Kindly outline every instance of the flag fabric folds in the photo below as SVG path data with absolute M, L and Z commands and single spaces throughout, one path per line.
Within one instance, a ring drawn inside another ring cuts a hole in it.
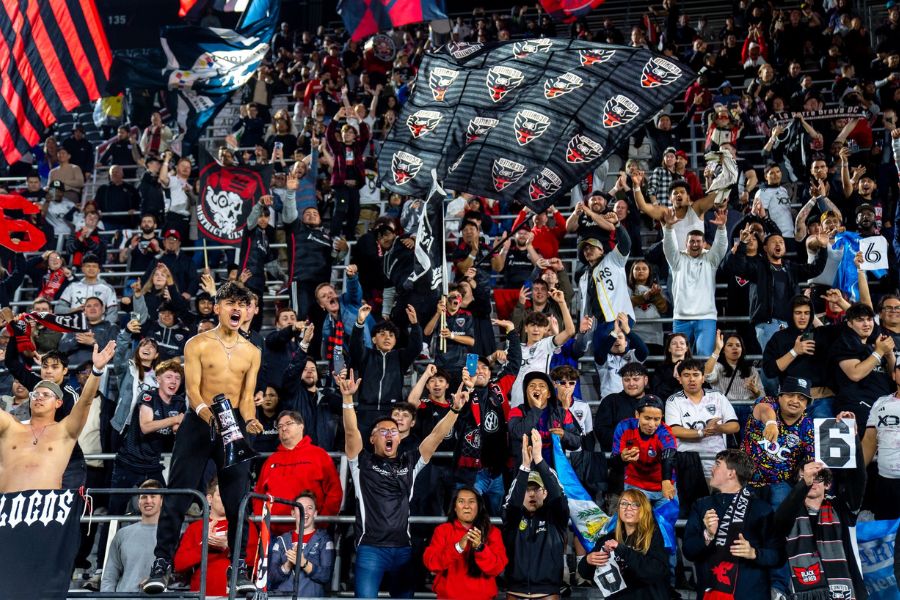
M 591 552 L 596 542 L 608 529 L 610 518 L 596 503 L 589 493 L 585 490 L 568 460 L 557 436 L 552 435 L 554 459 L 557 475 L 568 502 L 571 526 L 579 541 L 587 552 Z
M 541 6 L 553 19 L 569 23 L 573 22 L 580 17 L 585 16 L 602 4 L 605 0 L 540 0 Z
M 104 93 L 112 61 L 111 53 L 99 14 L 93 0 L 44 0 L 29 2 L 2 0 L 0 23 L 3 41 L 0 45 L 0 62 L 3 83 L 0 87 L 0 148 L 7 162 L 14 163 L 38 143 L 43 132 L 63 115 L 83 104 L 97 99 Z
M 602 163 L 613 150 L 669 103 L 680 97 L 696 75 L 686 66 L 648 50 L 571 40 L 545 38 L 488 44 L 448 44 L 425 56 L 412 92 L 379 155 L 379 168 L 382 184 L 392 192 L 424 198 L 431 184 L 428 174 L 433 168 L 445 189 L 525 204 L 539 213 L 553 203 Z
M 433 177 L 432 187 L 421 207 L 415 237 L 414 255 L 415 259 L 414 267 L 409 279 L 412 288 L 418 292 L 424 294 L 435 292 L 440 288 L 446 289 L 447 279 L 445 264 L 444 215 L 444 202 L 446 194 Z
M 895 544 L 900 520 L 891 521 L 858 521 L 856 527 L 857 546 L 861 564 L 861 569 L 869 600 L 900 600 L 900 590 L 897 583 L 897 561 L 895 557 L 896 548 Z
M 159 48 L 117 52 L 112 78 L 118 89 L 129 87 L 145 89 L 169 89 L 170 109 L 174 110 L 179 126 L 184 133 L 185 142 L 192 145 L 199 139 L 203 129 L 229 100 L 233 92 L 243 86 L 257 69 L 267 52 L 278 21 L 280 2 L 276 0 L 251 0 L 235 30 L 187 25 L 166 26 L 161 29 Z
M 353 40 L 361 40 L 380 31 L 384 31 L 408 24 L 447 18 L 440 0 L 395 0 L 391 2 L 382 2 L 382 0 L 338 0 L 337 11 L 341 16 L 345 25 Z
M 239 246 L 246 231 L 248 216 L 252 208 L 266 192 L 266 185 L 258 171 L 241 167 L 225 167 L 216 162 L 211 162 L 199 174 L 200 196 L 197 207 L 198 231 L 202 236 L 216 244 Z

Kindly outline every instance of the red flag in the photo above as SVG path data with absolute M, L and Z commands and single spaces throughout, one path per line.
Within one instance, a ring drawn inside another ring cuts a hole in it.
M 0 44 L 0 68 L 3 72 L 0 87 L 0 150 L 9 163 L 15 162 L 39 141 L 41 134 L 62 115 L 82 104 L 98 99 L 104 91 L 112 60 L 110 49 L 93 0 L 46 0 L 23 3 L 17 0 L 2 0 L 0 12 L 0 28 L 7 33 Z
M 569 24 L 578 18 L 586 15 L 602 4 L 604 0 L 540 0 L 542 7 L 554 20 L 558 20 Z
M 180 6 L 178 16 L 182 18 L 186 16 L 194 7 L 198 2 L 200 0 L 180 0 Z

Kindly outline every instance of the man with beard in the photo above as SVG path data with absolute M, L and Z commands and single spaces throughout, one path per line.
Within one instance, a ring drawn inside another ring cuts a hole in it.
M 139 231 L 123 238 L 119 251 L 119 262 L 127 263 L 127 271 L 148 272 L 151 263 L 155 262 L 155 258 L 162 250 L 162 244 L 157 235 L 158 217 L 152 213 L 144 213 L 141 218 Z
M 874 206 L 868 203 L 862 203 L 856 209 L 856 229 L 860 239 L 881 236 L 881 216 L 877 213 L 881 212 L 881 206 Z M 878 278 L 873 271 L 865 271 L 871 296 L 877 300 L 884 294 L 896 291 L 895 281 L 897 276 L 896 261 L 889 259 L 889 273 Z M 890 239 L 888 240 L 888 249 L 891 245 Z
M 834 407 L 836 413 L 850 411 L 855 414 L 857 423 L 866 423 L 872 406 L 879 397 L 889 394 L 893 387 L 891 378 L 896 360 L 894 353 L 894 338 L 883 333 L 873 336 L 875 327 L 873 310 L 867 305 L 855 304 L 846 311 L 845 329 L 830 349 L 830 366 L 835 376 L 837 391 Z
M 584 201 L 577 204 L 573 212 L 566 221 L 566 232 L 571 233 L 577 233 L 579 241 L 589 238 L 598 238 L 605 244 L 609 242 L 610 236 L 610 228 L 603 214 L 608 212 L 610 202 L 612 198 L 605 192 L 598 191 L 593 193 Z
M 827 252 L 823 247 L 819 251 L 813 264 L 796 263 L 784 258 L 786 251 L 785 239 L 779 234 L 771 233 L 764 238 L 763 247 L 765 256 L 764 260 L 751 260 L 746 256 L 747 242 L 742 238 L 732 259 L 731 263 L 734 274 L 750 281 L 750 322 L 754 325 L 761 348 L 765 348 L 772 336 L 791 322 L 791 299 L 800 292 L 800 282 L 817 276 L 824 270 L 827 260 Z M 767 387 L 767 392 L 774 393 L 774 389 Z

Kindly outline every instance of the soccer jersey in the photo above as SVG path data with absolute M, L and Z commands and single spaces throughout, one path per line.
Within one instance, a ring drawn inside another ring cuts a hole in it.
M 879 398 L 872 407 L 866 426 L 875 428 L 877 436 L 877 462 L 879 475 L 885 478 L 894 479 L 900 479 L 900 399 L 892 394 Z
M 680 391 L 672 395 L 666 403 L 665 416 L 665 423 L 670 426 L 676 425 L 693 430 L 703 430 L 711 419 L 716 419 L 722 423 L 737 422 L 737 416 L 731 404 L 724 395 L 715 391 L 707 391 L 697 403 L 689 399 L 684 392 Z M 699 452 L 700 454 L 713 456 L 727 447 L 724 434 L 703 437 L 696 440 L 681 440 L 678 448 L 678 452 Z M 706 477 L 710 476 L 714 458 L 703 458 L 702 463 Z
M 548 373 L 550 362 L 554 353 L 558 348 L 553 340 L 553 336 L 549 336 L 530 346 L 522 345 L 522 362 L 518 373 L 510 392 L 510 407 L 515 408 L 524 402 L 523 380 L 526 374 L 537 371 Z
M 637 418 L 622 420 L 616 428 L 613 439 L 612 450 L 613 455 L 620 455 L 622 451 L 628 448 L 636 447 L 640 450 L 639 459 L 635 462 L 625 463 L 625 483 L 650 492 L 659 492 L 662 488 L 661 484 L 665 475 L 663 465 L 664 461 L 671 461 L 678 444 L 667 424 L 660 424 L 653 435 L 646 436 L 640 432 Z M 674 484 L 674 471 L 670 477 Z
M 750 415 L 744 434 L 743 449 L 751 458 L 755 466 L 750 485 L 760 487 L 779 482 L 787 482 L 793 484 L 795 475 L 801 466 L 814 458 L 814 428 L 812 420 L 808 416 L 804 416 L 792 425 L 788 425 L 783 422 L 777 400 L 770 398 L 762 398 L 757 402 L 765 402 L 775 411 L 778 428 L 778 436 L 776 442 L 770 443 L 762 436 L 766 425 Z

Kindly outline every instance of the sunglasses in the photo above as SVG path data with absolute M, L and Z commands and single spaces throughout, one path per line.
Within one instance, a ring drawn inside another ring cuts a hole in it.
M 560 380 L 556 381 L 556 385 L 575 386 L 578 382 L 574 380 L 573 380 Z

